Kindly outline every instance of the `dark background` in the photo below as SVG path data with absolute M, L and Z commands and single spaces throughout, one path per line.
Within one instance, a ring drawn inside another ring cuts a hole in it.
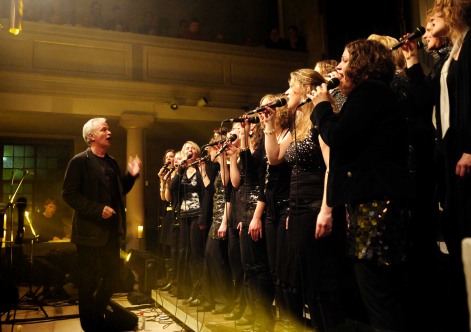
M 411 20 L 410 0 L 374 0 L 352 1 L 345 0 L 335 1 L 330 1 L 326 0 L 325 4 L 329 53 L 326 58 L 333 58 L 339 60 L 343 51 L 345 44 L 351 41 L 362 38 L 366 38 L 371 34 L 387 35 L 398 39 L 407 32 L 413 29 L 410 24 Z

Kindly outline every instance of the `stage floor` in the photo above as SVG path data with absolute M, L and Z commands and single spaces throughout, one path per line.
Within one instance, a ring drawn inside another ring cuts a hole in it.
M 16 311 L 16 316 L 14 319 L 15 310 L 11 310 L 8 317 L 8 313 L 4 313 L 1 318 L 0 331 L 5 332 L 9 331 L 20 332 L 83 332 L 78 316 L 78 306 L 73 293 L 75 289 L 67 289 L 68 294 L 72 293 L 71 299 L 62 301 L 56 300 L 47 300 L 36 302 L 31 297 L 27 297 L 20 302 L 19 307 Z M 189 329 L 175 319 L 167 312 L 154 303 L 150 304 L 132 305 L 128 300 L 127 293 L 120 293 L 113 296 L 112 301 L 123 307 L 127 310 L 136 314 L 143 310 L 146 320 L 145 332 L 174 332 L 189 331 Z M 24 287 L 20 287 L 20 297 L 27 293 L 30 288 Z

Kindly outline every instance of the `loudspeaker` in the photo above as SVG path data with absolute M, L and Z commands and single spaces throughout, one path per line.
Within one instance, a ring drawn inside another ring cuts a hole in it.
M 158 266 L 157 257 L 153 254 L 149 252 L 143 251 L 137 251 L 133 250 L 129 259 L 126 265 L 128 267 L 137 275 L 139 291 L 143 293 L 149 293 L 156 288 L 156 284 L 158 279 Z
M 112 300 L 111 300 L 108 305 L 105 312 L 105 321 L 107 330 L 114 331 L 135 331 L 138 321 L 138 316 L 126 309 L 124 307 Z

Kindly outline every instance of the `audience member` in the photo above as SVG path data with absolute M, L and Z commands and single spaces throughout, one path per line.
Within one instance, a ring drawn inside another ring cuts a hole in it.
M 154 17 L 151 11 L 146 11 L 144 17 L 143 24 L 138 27 L 137 32 L 141 34 L 153 35 L 157 35 L 157 28 L 154 21 Z
M 265 47 L 273 49 L 281 49 L 285 50 L 288 48 L 288 44 L 286 40 L 285 39 L 281 37 L 280 32 L 278 28 L 272 28 L 268 37 L 265 41 Z
M 191 20 L 188 26 L 188 29 L 184 30 L 183 29 L 182 38 L 186 39 L 197 40 L 201 40 L 203 39 L 202 35 L 200 31 L 200 24 L 198 20 L 194 19 L 192 20 Z
M 223 43 L 225 42 L 225 38 L 223 33 L 219 32 L 215 35 L 214 41 L 218 43 Z
M 185 38 L 184 36 L 188 34 L 188 30 L 189 26 L 188 22 L 186 19 L 182 19 L 179 21 L 178 30 L 176 37 L 181 38 Z
M 104 28 L 105 26 L 102 13 L 102 6 L 100 2 L 96 0 L 91 3 L 90 7 L 90 11 L 88 15 L 83 19 L 83 26 L 87 27 L 98 28 Z
M 306 42 L 304 38 L 299 34 L 298 29 L 296 26 L 293 25 L 288 28 L 288 41 L 287 45 L 288 45 L 287 49 L 292 51 L 305 52 L 306 50 Z
M 127 21 L 123 18 L 123 14 L 120 6 L 118 5 L 114 5 L 112 9 L 112 16 L 110 20 L 108 20 L 105 26 L 105 29 L 110 30 L 116 31 L 125 32 L 129 31 L 129 27 Z

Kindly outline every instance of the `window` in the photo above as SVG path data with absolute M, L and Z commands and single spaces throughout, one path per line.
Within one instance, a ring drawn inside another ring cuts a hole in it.
M 2 167 L 1 191 L 2 203 L 6 204 L 11 201 L 15 203 L 19 197 L 24 197 L 27 201 L 27 211 L 41 211 L 43 207 L 43 203 L 46 198 L 53 198 L 61 202 L 61 195 L 63 178 L 67 164 L 73 152 L 73 142 L 66 140 L 38 140 L 11 138 L 1 138 L 0 143 L 3 158 Z

